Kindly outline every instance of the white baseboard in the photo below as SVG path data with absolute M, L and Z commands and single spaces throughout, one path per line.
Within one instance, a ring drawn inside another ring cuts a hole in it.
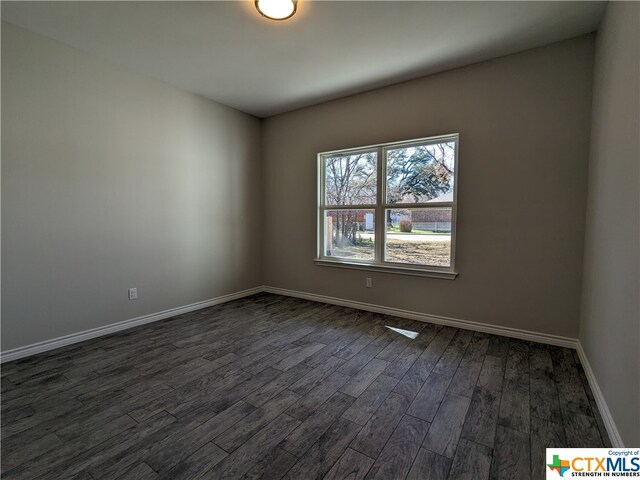
M 596 401 L 597 406 L 602 418 L 613 447 L 616 448 L 624 448 L 625 446 L 622 440 L 619 432 L 597 381 L 581 343 L 578 340 L 577 345 L 577 352 Z
M 577 339 L 482 323 L 388 307 L 321 295 L 267 286 L 261 286 L 199 302 L 119 322 L 13 349 L 0 353 L 0 363 L 11 361 L 138 326 L 216 305 L 259 293 L 265 292 L 347 307 L 421 321 L 537 342 L 577 349 L 579 356 L 613 447 L 620 448 L 625 447 L 581 344 Z
M 447 326 L 493 334 L 575 349 L 577 345 L 577 339 L 519 329 L 512 328 L 459 319 L 422 313 L 343 299 L 273 287 L 266 286 L 262 289 L 265 292 L 304 299 L 363 310 Z
M 541 333 L 434 315 L 354 301 L 298 291 L 266 286 L 262 286 L 167 310 L 60 337 L 5 351 L 0 353 L 0 363 L 11 361 L 98 337 L 197 310 L 220 304 L 258 293 L 265 292 L 343 306 L 416 320 L 527 340 L 571 348 L 577 348 L 577 340 L 571 338 Z
M 165 319 L 182 314 L 220 304 L 262 292 L 263 287 L 257 287 L 203 301 L 151 314 L 72 334 L 5 351 L 0 353 L 0 363 L 11 361 L 87 340 L 106 335 L 141 325 Z

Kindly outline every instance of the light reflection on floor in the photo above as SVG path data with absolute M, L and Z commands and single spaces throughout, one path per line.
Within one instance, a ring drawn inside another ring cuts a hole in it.
M 414 339 L 419 335 L 418 332 L 415 332 L 398 328 L 389 326 L 384 326 L 387 328 L 396 332 L 409 338 Z

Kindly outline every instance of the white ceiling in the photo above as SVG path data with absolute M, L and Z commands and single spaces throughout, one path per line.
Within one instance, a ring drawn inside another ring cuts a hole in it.
M 449 2 L 403 1 L 299 1 L 298 14 L 288 21 L 276 22 L 265 19 L 254 10 L 253 0 L 208 2 L 1 2 L 2 18 L 9 22 L 75 47 L 112 62 L 259 117 L 265 117 L 320 102 L 581 35 L 596 30 L 606 2 L 579 1 Z

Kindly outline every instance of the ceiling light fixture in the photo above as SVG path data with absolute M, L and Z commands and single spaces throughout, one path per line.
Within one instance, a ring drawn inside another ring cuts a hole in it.
M 296 13 L 297 7 L 297 0 L 255 0 L 255 4 L 256 8 L 261 15 L 272 20 L 284 20 L 291 17 Z

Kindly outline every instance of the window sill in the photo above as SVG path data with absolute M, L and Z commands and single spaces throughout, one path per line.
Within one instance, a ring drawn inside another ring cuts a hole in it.
M 357 263 L 337 261 L 322 259 L 313 259 L 316 265 L 369 271 L 386 273 L 407 275 L 447 279 L 452 280 L 458 276 L 458 272 L 452 272 L 436 270 L 430 270 L 418 268 L 413 268 L 406 266 L 397 266 L 361 263 Z

